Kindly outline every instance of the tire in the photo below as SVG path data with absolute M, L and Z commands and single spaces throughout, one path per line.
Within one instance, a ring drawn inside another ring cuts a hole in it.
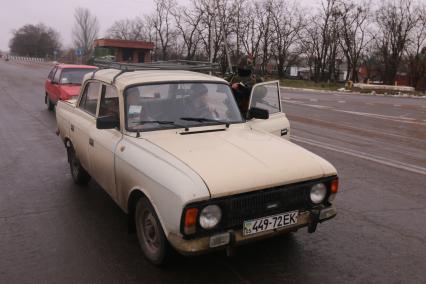
M 47 105 L 47 109 L 50 111 L 53 111 L 54 109 L 54 105 L 47 94 L 46 95 L 45 101 Z
M 91 178 L 89 174 L 87 172 L 81 165 L 78 159 L 75 154 L 74 150 L 73 149 L 69 149 L 69 161 L 71 173 L 71 175 L 75 184 L 80 185 L 87 185 Z
M 149 201 L 143 197 L 139 199 L 136 207 L 135 216 L 136 231 L 140 246 L 147 260 L 157 266 L 164 266 L 170 262 L 172 255 L 172 250 L 165 235 L 156 213 Z

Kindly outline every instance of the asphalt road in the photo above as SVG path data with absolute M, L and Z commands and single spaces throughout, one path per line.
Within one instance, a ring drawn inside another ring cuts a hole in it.
M 74 186 L 68 168 L 64 147 L 55 134 L 56 124 L 54 114 L 47 111 L 43 99 L 43 82 L 49 71 L 48 66 L 26 65 L 0 61 L 0 283 L 331 283 L 426 283 L 426 99 L 376 97 L 339 93 L 313 93 L 304 91 L 282 90 L 283 104 L 291 123 L 293 141 L 324 157 L 335 165 L 341 179 L 341 188 L 336 201 L 338 215 L 334 220 L 320 225 L 315 234 L 308 234 L 305 229 L 291 235 L 242 247 L 232 259 L 221 252 L 194 258 L 179 258 L 173 266 L 163 269 L 154 267 L 144 260 L 135 235 L 128 234 L 126 217 L 108 196 L 94 182 L 85 188 Z

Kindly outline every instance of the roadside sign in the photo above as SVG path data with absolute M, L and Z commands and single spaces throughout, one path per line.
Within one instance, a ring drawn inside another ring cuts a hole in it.
M 79 57 L 83 55 L 84 51 L 83 48 L 77 48 L 75 51 L 75 55 Z

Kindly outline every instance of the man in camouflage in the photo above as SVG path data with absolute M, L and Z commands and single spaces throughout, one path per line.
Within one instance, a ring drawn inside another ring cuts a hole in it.
M 245 116 L 247 113 L 249 105 L 251 91 L 253 86 L 257 83 L 262 82 L 263 80 L 255 76 L 254 72 L 253 59 L 249 56 L 245 56 L 241 58 L 237 67 L 237 72 L 231 75 L 231 77 L 227 79 L 229 81 L 239 108 L 243 115 Z

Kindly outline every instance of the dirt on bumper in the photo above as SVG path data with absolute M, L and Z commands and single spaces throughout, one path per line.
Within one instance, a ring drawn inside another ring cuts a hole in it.
M 244 236 L 242 230 L 229 230 L 224 232 L 213 234 L 209 236 L 186 240 L 179 235 L 172 233 L 168 234 L 168 239 L 171 245 L 180 253 L 184 255 L 196 255 L 205 253 L 210 251 L 224 249 L 237 246 L 280 235 L 296 231 L 301 228 L 305 227 L 312 228 L 313 225 L 316 229 L 317 224 L 333 218 L 337 213 L 335 207 L 333 206 L 317 211 L 307 211 L 299 212 L 297 224 L 259 233 L 252 235 Z M 211 238 L 220 235 L 226 234 L 229 233 L 229 243 L 215 247 L 211 247 Z

